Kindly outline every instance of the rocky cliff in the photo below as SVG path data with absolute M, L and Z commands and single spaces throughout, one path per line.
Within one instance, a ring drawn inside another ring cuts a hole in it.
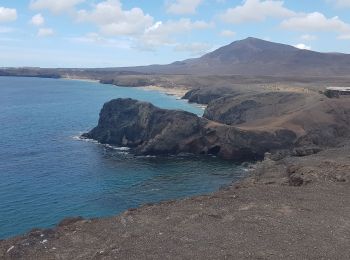
M 246 161 L 263 159 L 266 152 L 274 152 L 280 150 L 290 151 L 298 155 L 304 155 L 316 152 L 327 146 L 335 145 L 340 139 L 349 135 L 350 129 L 350 103 L 348 99 L 333 100 L 317 95 L 307 95 L 298 93 L 278 92 L 263 93 L 263 94 L 231 96 L 217 99 L 210 102 L 203 119 L 190 112 L 161 109 L 149 103 L 130 99 L 116 99 L 106 103 L 101 110 L 98 126 L 82 136 L 100 141 L 100 143 L 130 147 L 135 154 L 144 155 L 173 155 L 184 153 L 201 154 L 205 155 L 209 154 L 236 161 Z
M 227 159 L 231 159 L 237 161 L 241 161 L 262 159 L 265 153 L 273 150 L 290 148 L 295 141 L 296 135 L 291 131 L 283 129 L 275 129 L 274 131 L 252 130 L 244 130 L 231 126 L 216 123 L 187 112 L 162 109 L 156 107 L 149 103 L 139 101 L 130 99 L 115 99 L 105 104 L 101 110 L 98 126 L 82 137 L 95 139 L 102 143 L 131 147 L 133 152 L 137 154 L 151 155 L 170 154 L 188 153 L 199 154 L 212 154 Z
M 299 137 L 295 144 L 298 147 L 317 146 L 322 147 L 335 145 L 341 138 L 348 137 L 350 132 L 350 98 L 330 99 L 320 94 L 312 93 L 280 92 L 279 91 L 262 93 L 223 97 L 210 102 L 204 114 L 205 118 L 221 123 L 238 127 L 242 129 L 264 129 L 266 130 L 279 128 L 291 130 Z

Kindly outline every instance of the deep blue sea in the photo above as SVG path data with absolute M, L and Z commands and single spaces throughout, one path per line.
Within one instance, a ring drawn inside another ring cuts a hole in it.
M 64 218 L 70 216 L 97 217 L 113 215 L 148 202 L 155 202 L 211 192 L 243 176 L 245 170 L 229 162 L 209 157 L 139 157 L 94 143 L 78 140 L 77 136 L 91 129 L 97 124 L 99 111 L 104 103 L 114 98 L 128 97 L 151 102 L 160 107 L 186 110 L 200 115 L 204 110 L 183 100 L 154 91 L 148 91 L 137 88 L 128 88 L 89 82 L 54 79 L 0 77 L 0 239 L 26 232 L 36 227 L 43 228 L 52 226 Z

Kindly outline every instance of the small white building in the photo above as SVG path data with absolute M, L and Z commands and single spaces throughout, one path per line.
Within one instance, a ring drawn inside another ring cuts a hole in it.
M 350 87 L 327 87 L 326 90 L 325 94 L 329 97 L 337 97 L 345 95 L 350 95 Z
M 350 87 L 327 87 L 327 90 L 330 90 L 344 92 L 350 92 Z

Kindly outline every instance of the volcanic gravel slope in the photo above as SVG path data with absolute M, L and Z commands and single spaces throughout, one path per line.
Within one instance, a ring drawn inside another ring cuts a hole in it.
M 102 219 L 85 220 L 81 219 L 65 219 L 56 228 L 49 230 L 34 230 L 26 235 L 7 240 L 0 241 L 0 259 L 7 259 L 350 259 L 350 143 L 306 157 L 290 157 L 277 161 L 267 159 L 257 165 L 251 176 L 239 183 L 209 195 L 162 203 L 145 205 L 137 209 L 131 209 L 118 216 Z

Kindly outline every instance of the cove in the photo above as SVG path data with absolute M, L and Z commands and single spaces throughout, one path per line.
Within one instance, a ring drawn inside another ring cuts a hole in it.
M 200 115 L 204 112 L 200 107 L 155 91 L 148 91 L 138 88 L 119 87 L 90 82 L 56 79 L 0 77 L 0 223 L 0 238 L 5 238 L 23 233 L 35 228 L 44 228 L 51 227 L 64 218 L 71 216 L 82 216 L 86 218 L 110 216 L 120 213 L 127 209 L 147 203 L 180 198 L 211 192 L 244 176 L 244 170 L 230 162 L 210 157 L 181 156 L 169 157 L 136 157 L 123 150 L 114 149 L 91 142 L 82 141 L 74 138 L 96 126 L 99 112 L 105 102 L 115 98 L 126 97 L 147 101 L 163 108 L 180 109 Z

